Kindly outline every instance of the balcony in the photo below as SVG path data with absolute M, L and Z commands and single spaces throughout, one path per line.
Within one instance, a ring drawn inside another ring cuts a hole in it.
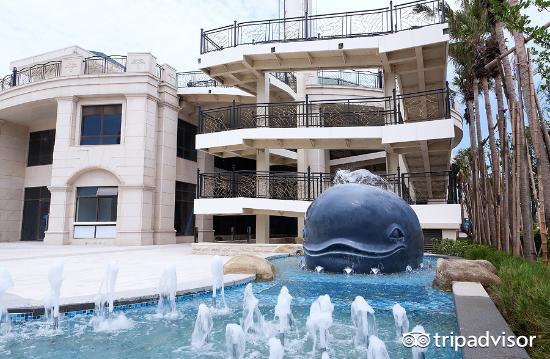
M 287 128 L 310 127 L 349 127 L 380 126 L 450 118 L 449 92 L 448 88 L 398 95 L 386 96 L 333 100 L 324 100 L 310 101 L 306 95 L 306 101 L 297 101 L 276 103 L 236 104 L 229 106 L 199 111 L 199 134 L 205 134 L 238 129 L 255 128 Z
M 5 76 L 1 79 L 0 86 L 0 92 L 10 88 L 53 78 L 59 77 L 61 73 L 61 61 L 52 61 L 42 64 L 33 65 L 27 68 L 19 69 L 14 68 L 11 74 Z
M 201 39 L 200 50 L 202 54 L 240 45 L 329 39 L 374 36 L 417 28 L 445 22 L 445 9 L 444 2 L 440 0 L 421 0 L 393 6 L 390 1 L 390 7 L 368 10 L 317 15 L 307 15 L 289 18 L 242 22 L 235 21 L 233 24 L 210 30 L 201 31 Z
M 311 201 L 315 199 L 325 190 L 333 186 L 334 174 L 317 172 L 233 171 L 206 173 L 198 173 L 197 199 L 242 198 L 255 198 L 280 200 Z M 380 179 L 377 185 L 398 195 L 411 205 L 432 204 L 459 204 L 461 199 L 460 191 L 455 175 L 452 171 L 438 171 L 434 172 L 396 173 L 379 175 Z
M 376 89 L 383 89 L 383 78 L 381 70 L 377 72 L 367 71 L 343 70 L 321 70 L 317 72 L 318 84 L 321 85 L 329 85 L 353 87 L 364 87 Z

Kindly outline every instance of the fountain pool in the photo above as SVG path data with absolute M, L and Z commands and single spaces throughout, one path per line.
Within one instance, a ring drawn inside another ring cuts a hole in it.
M 405 309 L 411 327 L 421 325 L 427 333 L 447 335 L 458 330 L 452 294 L 432 289 L 431 284 L 434 275 L 436 258 L 427 256 L 421 269 L 386 275 L 348 275 L 300 270 L 301 257 L 291 257 L 272 260 L 277 271 L 275 281 L 252 284 L 253 294 L 258 300 L 258 307 L 265 320 L 264 334 L 246 333 L 245 358 L 268 358 L 270 354 L 270 338 L 279 338 L 280 325 L 279 318 L 275 319 L 275 308 L 282 287 L 286 286 L 291 297 L 292 327 L 287 330 L 284 337 L 284 358 L 319 358 L 328 356 L 332 358 L 367 358 L 367 347 L 355 344 L 356 329 L 351 318 L 351 306 L 357 296 L 362 296 L 376 313 L 376 336 L 384 342 L 390 358 L 412 358 L 412 350 L 405 347 L 397 340 L 392 307 L 398 303 Z M 58 330 L 50 330 L 45 321 L 31 321 L 12 325 L 11 333 L 0 336 L 0 357 L 19 358 L 109 358 L 226 358 L 226 330 L 227 324 L 240 322 L 243 315 L 243 294 L 245 286 L 226 288 L 225 295 L 229 313 L 212 313 L 213 328 L 206 343 L 197 350 L 191 343 L 199 304 L 211 305 L 211 292 L 178 297 L 176 307 L 179 315 L 175 318 L 155 318 L 156 304 L 126 311 L 126 315 L 134 324 L 131 328 L 108 333 L 94 332 L 91 315 L 61 316 Z M 313 340 L 308 334 L 306 323 L 313 302 L 327 293 L 334 307 L 332 314 L 333 320 L 327 334 L 327 354 L 317 350 L 313 353 Z M 432 343 L 425 354 L 425 358 L 460 358 L 461 354 L 449 349 L 435 349 Z

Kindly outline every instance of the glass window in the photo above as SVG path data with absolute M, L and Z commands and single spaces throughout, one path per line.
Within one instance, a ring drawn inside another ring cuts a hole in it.
M 175 211 L 174 226 L 175 227 L 177 235 L 187 235 L 185 236 L 193 235 L 194 229 L 194 220 L 193 207 L 195 196 L 196 186 L 193 184 L 176 181 Z
M 117 216 L 117 207 L 118 187 L 79 187 L 77 190 L 77 199 L 76 222 L 116 222 Z
M 122 105 L 99 105 L 95 106 L 82 106 L 81 140 L 80 145 L 101 145 L 120 144 L 121 130 L 121 123 Z
M 55 129 L 51 129 L 53 130 L 48 130 L 35 132 L 31 132 L 29 136 L 29 142 L 28 155 L 27 166 L 48 165 L 52 163 L 53 159 L 53 155 L 55 140 Z
M 43 240 L 47 229 L 50 204 L 50 192 L 47 187 L 29 187 L 25 188 L 24 197 L 24 202 L 22 226 L 21 237 L 22 240 Z
M 197 127 L 180 119 L 178 120 L 177 139 L 177 156 L 181 158 L 187 159 L 193 161 L 197 161 L 197 152 L 195 148 L 195 137 L 197 133 Z

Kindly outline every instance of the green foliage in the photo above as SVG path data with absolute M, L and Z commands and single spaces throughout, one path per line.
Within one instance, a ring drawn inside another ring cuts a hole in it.
M 539 262 L 530 262 L 490 247 L 461 241 L 439 240 L 437 247 L 434 242 L 434 251 L 444 250 L 446 255 L 457 255 L 463 252 L 463 257 L 469 259 L 484 259 L 489 261 L 496 267 L 502 283 L 489 288 L 491 297 L 506 320 L 516 335 L 537 335 L 533 348 L 527 348 L 531 357 L 535 359 L 550 358 L 550 268 Z
M 463 239 L 458 240 L 438 239 L 434 239 L 432 243 L 433 243 L 433 249 L 434 253 L 443 255 L 452 256 L 464 257 L 467 249 L 471 246 L 472 242 L 470 239 L 465 240 Z

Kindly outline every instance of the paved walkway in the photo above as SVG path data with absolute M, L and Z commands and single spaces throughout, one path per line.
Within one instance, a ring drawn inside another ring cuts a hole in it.
M 61 304 L 66 304 L 92 302 L 98 290 L 108 264 L 113 261 L 118 262 L 119 270 L 116 291 L 116 299 L 138 297 L 157 293 L 159 278 L 166 265 L 172 263 L 176 265 L 178 280 L 178 290 L 186 290 L 211 286 L 210 262 L 212 255 L 191 255 L 191 245 L 187 244 L 135 247 L 75 246 L 48 246 L 41 243 L 0 243 L 0 266 L 4 266 L 11 274 L 14 284 L 2 301 L 7 308 L 41 306 L 43 297 L 48 288 L 48 271 L 50 266 L 58 260 L 64 260 L 64 280 L 61 290 Z M 226 283 L 249 278 L 250 275 L 225 275 Z

